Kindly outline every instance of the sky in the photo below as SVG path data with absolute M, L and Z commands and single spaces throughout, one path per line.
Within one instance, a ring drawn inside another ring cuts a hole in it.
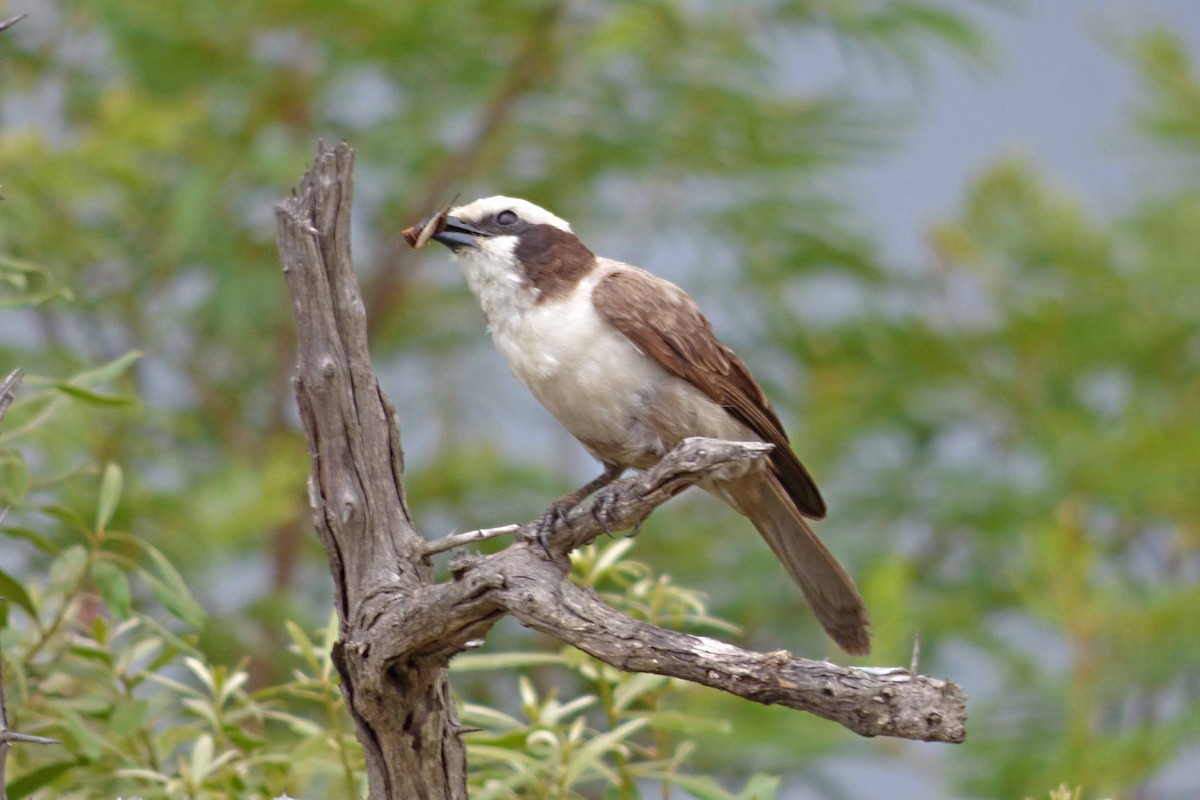
M 888 261 L 899 265 L 917 263 L 926 255 L 922 234 L 930 223 L 953 216 L 971 179 L 1000 157 L 1017 155 L 1029 160 L 1063 186 L 1085 199 L 1093 213 L 1115 213 L 1127 208 L 1162 175 L 1133 157 L 1139 138 L 1131 121 L 1138 78 L 1121 51 L 1138 31 L 1164 25 L 1184 38 L 1194 59 L 1200 58 L 1200 0 L 1025 0 L 1009 10 L 980 5 L 972 15 L 989 35 L 997 51 L 990 68 L 970 71 L 947 59 L 933 64 L 931 80 L 909 96 L 915 100 L 915 123 L 889 154 L 857 171 L 849 202 L 864 214 L 865 227 L 875 233 Z M 903 86 L 874 83 L 870 75 L 851 76 L 854 84 L 883 97 L 904 98 Z

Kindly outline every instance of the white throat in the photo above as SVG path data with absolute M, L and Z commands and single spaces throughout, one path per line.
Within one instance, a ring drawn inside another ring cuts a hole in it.
M 538 291 L 527 284 L 514 253 L 517 241 L 515 236 L 496 236 L 479 240 L 479 247 L 467 247 L 459 249 L 453 255 L 461 270 L 468 286 L 478 301 L 493 333 L 501 326 L 510 325 L 536 304 Z

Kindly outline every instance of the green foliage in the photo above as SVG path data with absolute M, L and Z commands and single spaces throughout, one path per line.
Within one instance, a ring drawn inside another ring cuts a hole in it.
M 1081 787 L 1070 788 L 1065 784 L 1061 784 L 1055 789 L 1050 790 L 1049 795 L 1049 800 L 1083 800 L 1083 791 Z M 1032 800 L 1030 797 L 1026 800 Z
M 740 793 L 730 793 L 713 780 L 685 772 L 695 746 L 686 738 L 702 731 L 729 733 L 728 725 L 714 718 L 678 712 L 666 702 L 676 683 L 660 675 L 623 673 L 571 648 L 564 647 L 554 653 L 503 652 L 458 656 L 452 663 L 452 674 L 516 670 L 519 707 L 511 714 L 497 708 L 465 703 L 461 713 L 464 724 L 480 729 L 466 738 L 471 768 L 471 796 L 483 798 L 571 798 L 595 796 L 596 786 L 605 787 L 605 797 L 639 797 L 639 788 L 652 782 L 682 789 L 704 800 L 754 800 L 774 797 L 779 782 L 762 775 L 751 776 Z M 625 558 L 632 542 L 626 539 L 582 548 L 574 560 L 576 578 L 625 611 L 650 623 L 688 629 L 730 630 L 729 625 L 708 615 L 700 594 L 674 586 L 667 578 L 655 578 L 646 565 Z M 571 701 L 560 702 L 557 689 L 540 693 L 529 676 L 552 666 L 561 668 L 556 678 L 571 677 Z
M 233 669 L 208 663 L 196 643 L 206 615 L 177 570 L 158 548 L 114 525 L 123 499 L 123 470 L 110 461 L 97 476 L 88 469 L 52 478 L 30 477 L 19 444 L 54 425 L 72 403 L 110 408 L 84 394 L 59 391 L 64 386 L 91 387 L 114 380 L 134 361 L 135 354 L 64 381 L 28 379 L 35 391 L 22 394 L 11 408 L 0 442 L 5 462 L 23 469 L 19 492 L 9 480 L 6 502 L 62 524 L 53 535 L 7 526 L 0 529 L 5 545 L 20 541 L 37 548 L 36 567 L 24 581 L 0 570 L 0 634 L 9 725 L 18 732 L 57 739 L 57 745 L 19 746 L 9 754 L 8 797 L 275 797 L 289 791 L 356 794 L 361 780 L 356 773 L 357 743 L 345 729 L 344 713 L 329 657 L 329 638 L 318 651 L 294 626 L 289 630 L 301 659 L 290 682 L 251 692 L 245 664 Z M 43 499 L 68 480 L 92 484 L 92 513 Z
M 1161 30 L 1142 36 L 1137 42 L 1134 57 L 1146 81 L 1150 101 L 1143 110 L 1142 119 L 1150 133 L 1165 143 L 1195 155 L 1200 143 L 1200 82 L 1182 41 L 1169 31 Z

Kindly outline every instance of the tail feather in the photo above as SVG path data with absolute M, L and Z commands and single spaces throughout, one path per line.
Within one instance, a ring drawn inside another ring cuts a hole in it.
M 852 579 L 832 554 L 822 543 L 773 475 L 758 474 L 713 486 L 711 490 L 750 519 L 798 586 L 817 619 L 831 638 L 845 651 L 853 655 L 867 655 L 870 649 L 868 613 Z

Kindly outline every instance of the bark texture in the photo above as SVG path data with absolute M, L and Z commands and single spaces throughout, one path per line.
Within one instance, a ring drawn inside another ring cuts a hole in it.
M 349 244 L 353 151 L 345 143 L 331 149 L 321 144 L 316 161 L 292 196 L 277 205 L 279 251 L 293 304 L 299 343 L 295 390 L 312 462 L 309 495 L 316 527 L 328 555 L 341 628 L 334 656 L 365 753 L 371 798 L 466 798 L 466 758 L 446 670 L 448 658 L 474 645 L 505 613 L 623 670 L 658 673 L 706 685 L 761 703 L 784 705 L 832 720 L 863 736 L 891 736 L 928 741 L 961 742 L 965 737 L 965 696 L 957 684 L 896 669 L 865 669 L 797 658 L 784 651 L 761 653 L 639 622 L 608 607 L 593 591 L 569 582 L 569 552 L 611 529 L 630 529 L 666 500 L 714 473 L 726 477 L 761 468 L 771 445 L 689 439 L 651 470 L 617 482 L 572 510 L 545 553 L 535 542 L 536 521 L 427 542 L 413 527 L 404 496 L 402 451 L 393 407 L 378 386 L 368 355 L 364 306 L 353 270 Z M 428 555 L 498 535 L 514 536 L 512 545 L 489 557 L 460 553 L 451 559 L 451 580 L 434 584 Z
M 447 653 L 417 653 L 378 639 L 373 629 L 380 615 L 412 620 L 411 608 L 431 585 L 432 571 L 423 553 L 424 541 L 411 524 L 402 489 L 402 455 L 393 407 L 378 386 L 367 351 L 366 318 L 351 260 L 350 233 L 353 151 L 344 144 L 332 150 L 323 148 L 293 196 L 277 205 L 278 243 L 297 324 L 299 357 L 293 384 L 313 463 L 308 492 L 316 528 L 328 555 L 341 631 L 333 655 L 365 755 L 371 798 L 465 798 L 465 754 L 446 670 Z

